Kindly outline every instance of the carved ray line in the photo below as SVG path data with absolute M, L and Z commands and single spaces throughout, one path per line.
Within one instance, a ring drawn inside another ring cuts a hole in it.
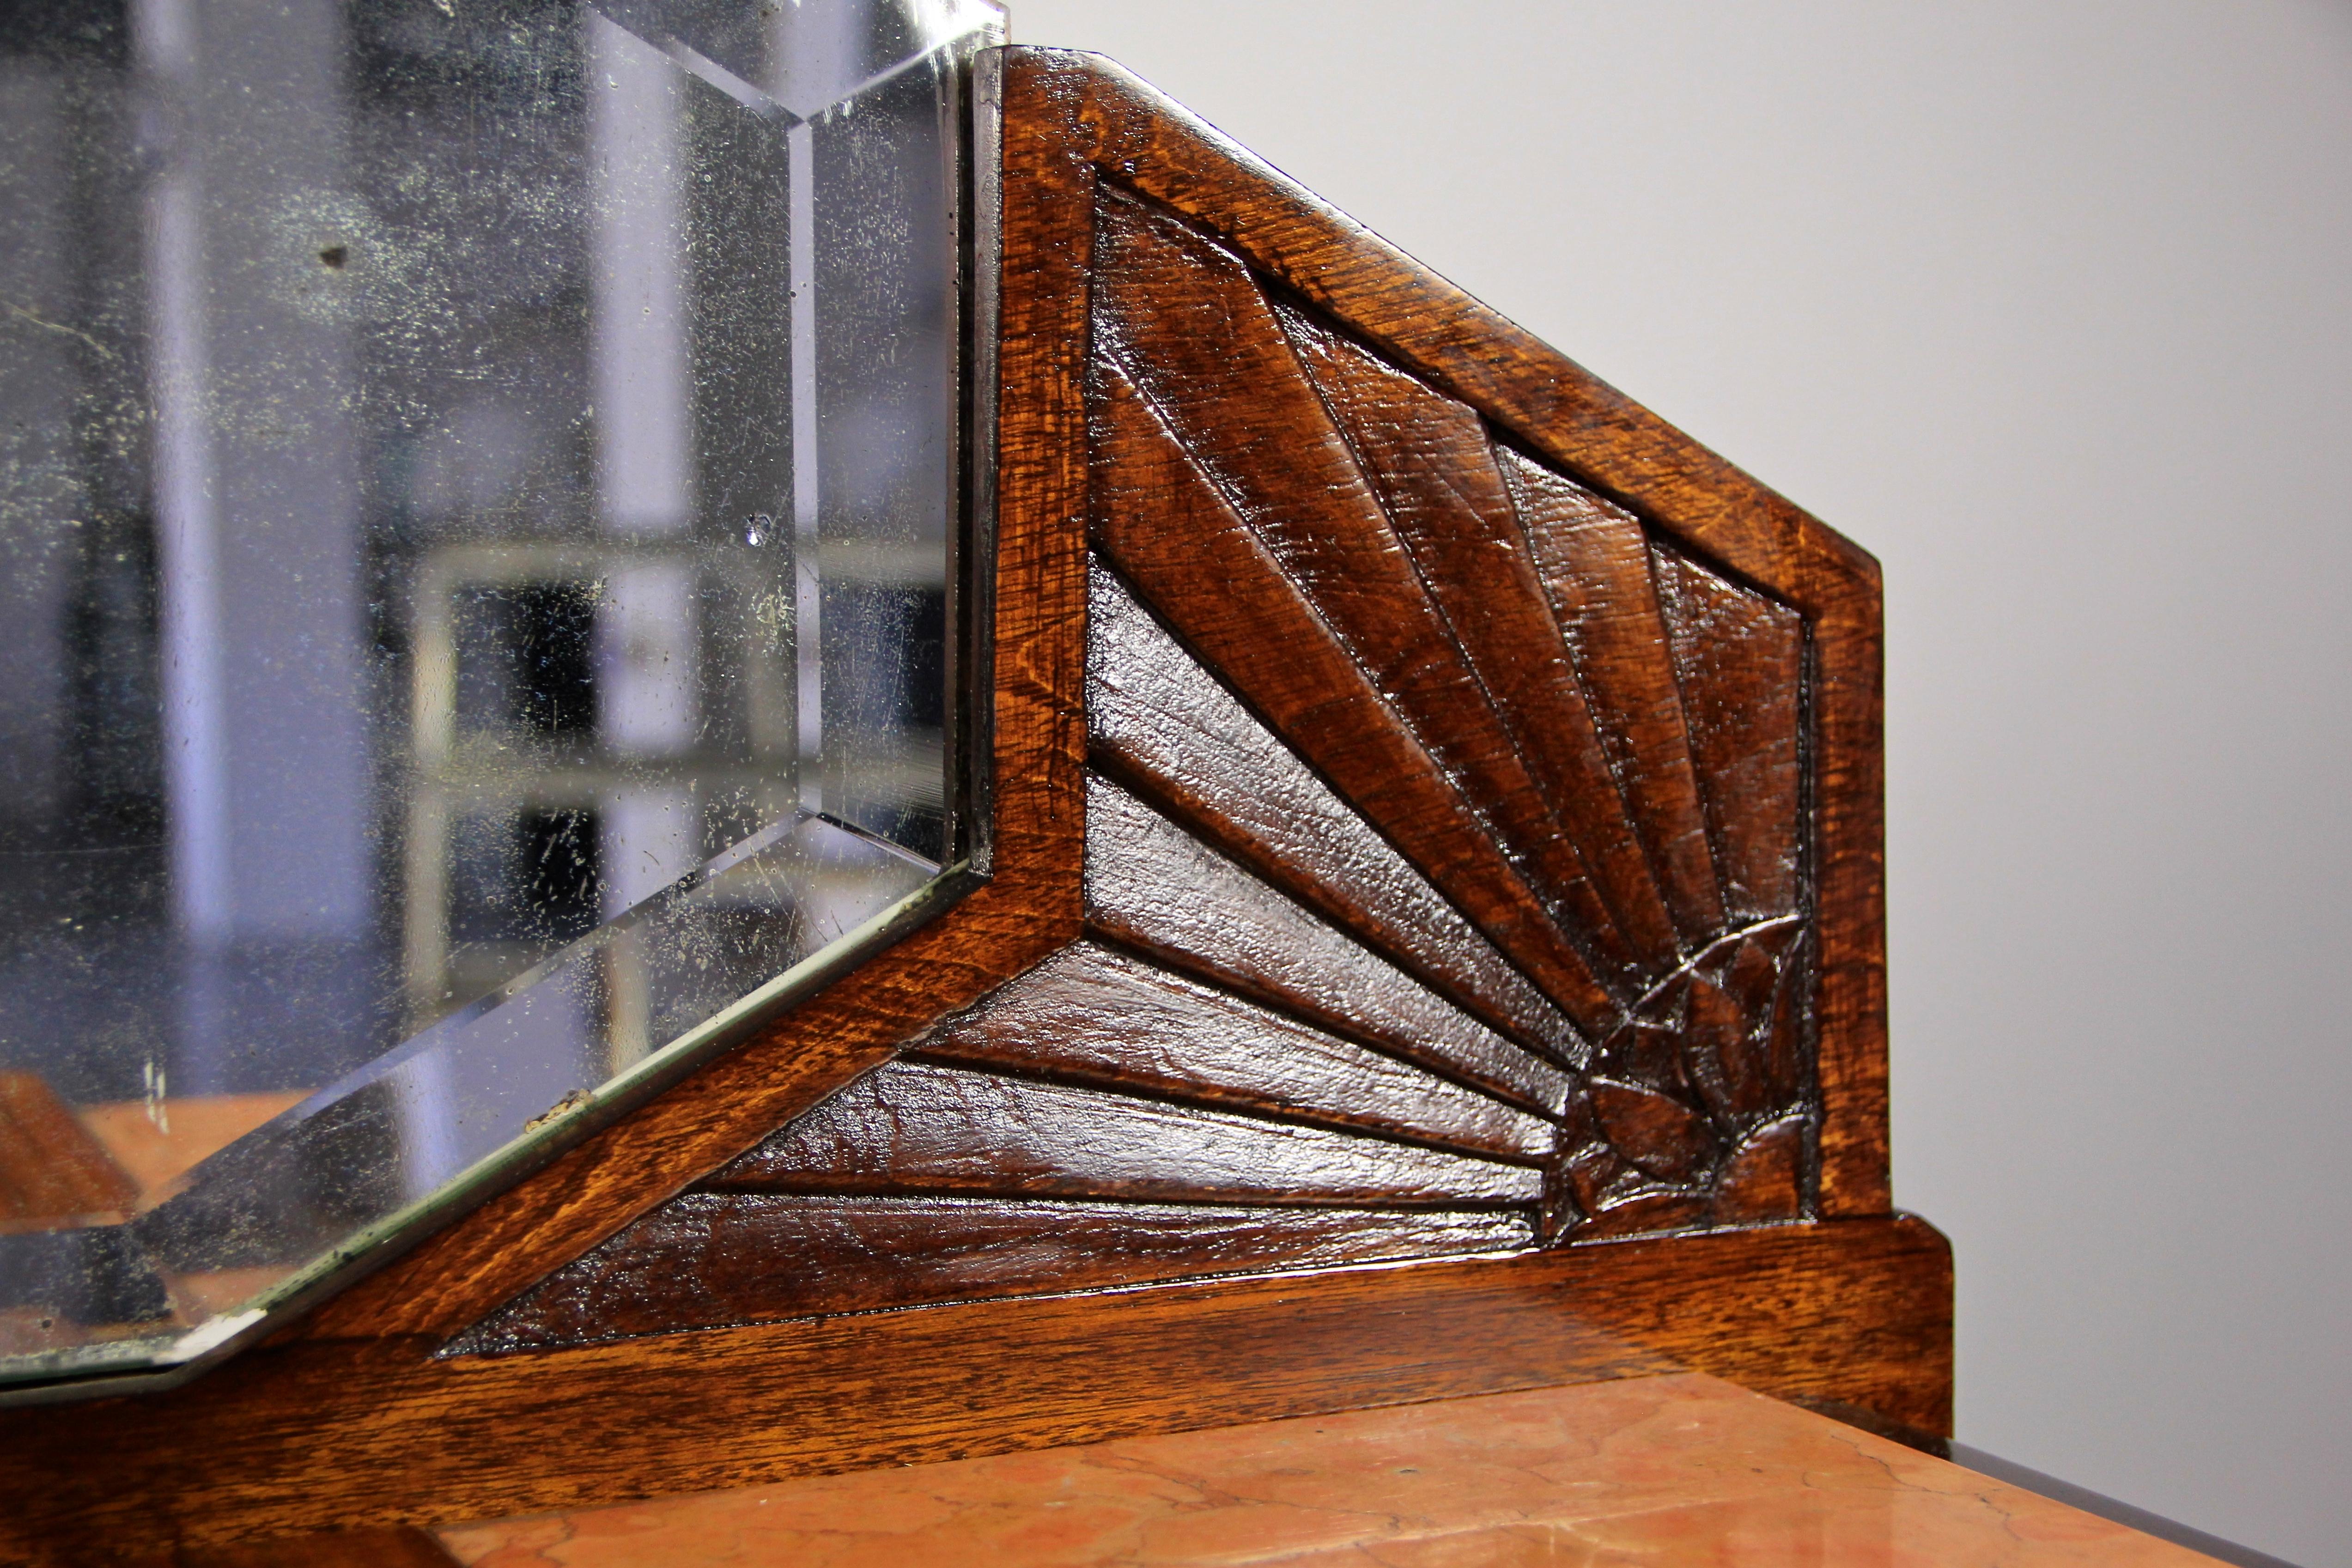
M 1630 824 L 1622 798 L 1488 444 L 1484 423 L 1475 412 L 1432 391 L 1286 307 L 1276 311 L 1336 423 L 1348 438 L 1427 588 L 1523 760 L 1543 781 L 1547 800 L 1610 914 L 1620 952 L 1629 941 L 1648 973 L 1673 966 L 1678 937 Z
M 1726 923 L 1685 722 L 1643 531 L 1637 521 L 1567 479 L 1507 449 L 1498 452 L 1513 500 L 1625 799 L 1687 952 L 1713 937 Z
M 1738 943 L 1791 931 L 1800 923 L 1802 917 L 1793 914 L 1770 916 L 1722 933 L 1656 981 L 1627 1009 L 1626 1017 L 1629 1021 L 1685 978 L 1721 958 Z
M 1118 364 L 1163 425 L 1309 602 L 1404 723 L 1454 780 L 1497 844 L 1543 900 L 1557 943 L 1580 952 L 1604 985 L 1621 990 L 1633 965 L 1608 910 L 1477 682 L 1339 432 L 1334 427 L 1265 300 L 1240 262 L 1175 221 L 1117 193 L 1107 194 L 1098 214 L 1096 351 Z
M 1087 708 L 1090 742 L 1097 762 L 1124 781 L 1140 782 L 1158 804 L 1244 865 L 1490 1025 L 1559 1061 L 1578 1062 L 1590 1050 L 1572 1025 L 1385 839 L 1174 641 L 1097 558 L 1089 563 Z
M 1088 780 L 1085 891 L 1089 927 L 1243 992 L 1533 1110 L 1556 1115 L 1572 1081 L 1559 1068 L 1517 1047 L 1273 889 L 1116 786 L 1096 775 Z
M 874 1069 L 702 1183 L 703 1190 L 1017 1194 L 1220 1203 L 1309 1203 L 1349 1206 L 1534 1203 L 1541 1198 L 1543 1175 L 1534 1169 L 1333 1131 L 967 1069 L 894 1060 Z
M 907 1054 L 918 1059 L 1041 1074 L 1067 1081 L 1345 1129 L 1364 1128 L 1456 1152 L 1528 1161 L 1548 1158 L 1557 1136 L 1553 1123 L 1442 1079 L 1402 1058 L 1376 1052 L 1119 952 L 1090 942 L 1070 948 L 919 1039 Z
M 1372 822 L 1588 1035 L 1605 1032 L 1621 1008 L 1559 931 L 1449 774 L 1433 762 L 1327 626 L 1110 360 L 1097 358 L 1090 368 L 1090 439 L 1095 454 L 1093 525 L 1097 542 L 1114 564 L 1210 668 L 1251 679 L 1234 680 L 1275 732 L 1314 766 L 1362 816 Z

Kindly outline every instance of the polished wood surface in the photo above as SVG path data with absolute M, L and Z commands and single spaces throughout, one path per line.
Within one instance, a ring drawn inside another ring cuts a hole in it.
M 1090 755 L 1103 774 L 1183 821 L 1192 834 L 1442 993 L 1497 1030 L 1555 1058 L 1571 1057 L 1579 1038 L 1573 1025 L 1389 843 L 1180 647 L 1107 568 L 1097 563 L 1091 574 L 1088 613 L 1087 697 Z
M 1276 1007 L 1291 1011 L 1547 1114 L 1559 1111 L 1571 1080 L 1559 1068 L 1505 1039 L 1387 960 L 1265 885 L 1180 826 L 1105 781 L 1096 781 L 1088 790 L 1089 834 L 1086 863 L 1087 915 L 1091 929 Z
M 1093 534 L 1109 562 L 1202 663 L 1214 670 L 1250 669 L 1261 677 L 1243 695 L 1263 721 L 1409 859 L 1587 1035 L 1606 1026 L 1613 1005 L 1579 954 L 1561 952 L 1549 915 L 1499 843 L 1486 834 L 1473 804 L 1392 709 L 1296 581 L 1196 468 L 1119 370 L 1097 365 L 1092 437 L 1099 468 Z
M 438 1341 L 285 1343 L 252 1352 L 227 1376 L 155 1400 L 104 1402 L 10 1422 L 0 1557 L 80 1564 L 176 1539 L 192 1545 L 358 1524 L 449 1521 L 1045 1446 L 1587 1381 L 1680 1363 L 1769 1392 L 1843 1400 L 1929 1431 L 1949 1428 L 1950 1274 L 1943 1238 L 1915 1220 L 1767 1226 L 1466 1261 L 1155 1287 L 1091 1295 L 985 1301 L 645 1337 L 549 1352 L 432 1357 Z
M 257 1351 L 178 1393 L 0 1418 L 0 1556 L 66 1562 L 335 1525 L 443 1520 L 1656 1370 L 1658 1352 L 1767 1389 L 1851 1403 L 1933 1430 L 1949 1421 L 1949 1254 L 1927 1226 L 1887 1215 L 1875 570 L 1864 554 L 1098 60 L 1016 49 L 1003 56 L 1003 237 L 992 612 L 992 878 L 941 918 Z M 1088 850 L 1119 845 L 1192 879 L 1196 908 Z M 1118 984 L 1145 1021 L 1122 1037 L 1102 988 Z M 1370 1270 L 1337 1266 L 1487 1251 L 1511 1256 Z M 1106 593 L 1132 636 L 1099 635 Z
M 1144 595 L 1185 634 L 1193 621 L 1215 614 L 1221 636 L 1205 660 L 1275 720 L 1275 728 L 1376 823 L 1388 824 L 1370 770 L 1390 756 L 1418 753 L 1433 792 L 1452 796 L 1466 815 L 1412 822 L 1412 832 L 1486 839 L 1509 868 L 1512 889 L 1545 910 L 1538 930 L 1569 924 L 1585 942 L 1544 941 L 1540 961 L 1564 977 L 1554 998 L 1590 1029 L 1606 1021 L 1600 973 L 1612 978 L 1625 967 L 1610 962 L 1613 932 L 1557 822 L 1460 653 L 1420 575 L 1244 262 L 1166 210 L 1105 186 L 1097 214 L 1095 335 L 1099 402 L 1107 405 L 1096 459 L 1099 482 L 1114 492 L 1097 500 L 1097 534 L 1120 567 L 1139 533 L 1154 535 L 1160 552 L 1223 550 L 1226 565 L 1180 585 L 1158 575 Z M 1357 671 L 1366 691 L 1346 711 L 1306 710 L 1308 695 L 1293 681 L 1289 617 L 1250 625 L 1236 600 L 1213 607 L 1201 601 L 1231 591 L 1234 571 L 1276 574 Z M 1402 736 L 1374 751 L 1348 732 L 1356 725 L 1394 727 Z M 1181 491 L 1211 485 L 1223 515 Z M 1424 872 L 1461 856 L 1432 846 Z
M 702 1193 L 667 1205 L 452 1342 L 445 1354 L 474 1354 L 587 1344 L 674 1330 L 678 1321 L 741 1324 L 1019 1296 L 1051 1295 L 1219 1275 L 1333 1268 L 1414 1258 L 1522 1251 L 1535 1243 L 1527 1215 L 1508 1209 L 1420 1211 L 948 1197 Z
M 950 1025 L 925 1036 L 915 1049 L 920 1058 L 1043 1074 L 1333 1127 L 1374 1131 L 1465 1152 L 1539 1161 L 1550 1152 L 1555 1131 L 1547 1119 L 1479 1092 L 1417 1069 L 1420 1063 L 1375 1051 L 1119 951 L 1091 942 L 1068 949 Z
M 1624 973 L 1673 968 L 1678 946 L 1648 856 L 1626 818 L 1621 785 L 1585 690 L 1586 682 L 1551 612 L 1525 531 L 1491 450 L 1486 426 L 1471 408 L 1443 396 L 1297 310 L 1279 312 L 1294 347 L 1354 449 L 1479 688 L 1492 695 L 1494 711 L 1537 782 L 1550 821 L 1599 898 L 1578 900 L 1584 925 L 1607 933 Z
M 1274 172 L 1116 67 L 1046 51 L 1015 51 L 1014 76 L 1032 71 L 1039 100 L 1090 171 L 1160 205 L 1244 258 L 1254 272 L 1347 330 L 1399 369 L 1483 415 L 1508 450 L 1522 450 L 1805 617 L 1810 678 L 1808 737 L 1814 805 L 1808 829 L 1819 943 L 1815 1019 L 1824 1103 L 1819 1142 L 1819 1205 L 1825 1215 L 1885 1213 L 1890 1203 L 1885 1139 L 1882 721 L 1883 675 L 1878 566 L 1868 554 L 1713 453 Z
M 1322 1202 L 1368 1205 L 1528 1203 L 1541 1194 L 1541 1173 L 1532 1168 L 1297 1123 L 1243 1115 L 1091 1088 L 1004 1077 L 990 1072 L 902 1061 L 877 1068 L 707 1180 L 713 1190 L 977 1192 L 1171 1202 Z

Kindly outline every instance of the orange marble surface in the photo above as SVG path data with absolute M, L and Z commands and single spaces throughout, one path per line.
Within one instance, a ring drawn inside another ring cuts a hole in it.
M 460 1562 L 480 1568 L 612 1568 L 787 1563 L 812 1568 L 975 1563 L 1029 1568 L 1231 1564 L 1455 1568 L 1459 1565 L 1740 1564 L 1740 1568 L 2102 1564 L 2186 1567 L 2213 1560 L 1703 1374 L 1675 1373 L 824 1478 L 556 1515 L 445 1527 L 439 1535 Z

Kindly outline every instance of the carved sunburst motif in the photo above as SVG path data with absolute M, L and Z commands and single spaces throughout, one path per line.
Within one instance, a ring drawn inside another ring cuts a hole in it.
M 1354 933 L 1528 1047 L 1574 1068 L 1545 1232 L 1577 1237 L 1802 1215 L 1813 1118 L 1806 1034 L 1810 978 L 1802 847 L 1803 624 L 1796 613 L 1654 537 L 1627 512 L 1515 449 L 1475 414 L 1259 288 L 1236 258 L 1141 201 L 1112 195 L 1097 218 L 1097 544 L 1175 637 L 1471 928 L 1477 944 L 1529 981 L 1574 1028 L 1572 1046 L 1525 1017 L 1515 1026 L 1473 989 L 1407 954 L 1412 920 L 1352 921 Z M 1097 750 L 1187 822 L 1344 924 L 1366 894 L 1344 855 L 1283 857 L 1219 824 L 1220 807 L 1185 799 L 1181 756 L 1140 759 L 1096 700 Z M 1096 637 L 1097 666 L 1137 661 Z
M 1817 1114 L 1809 1039 L 1812 962 L 1803 847 L 1805 627 L 1796 612 L 1690 556 L 1601 497 L 1518 450 L 1476 413 L 1265 289 L 1232 253 L 1140 199 L 1107 188 L 1097 205 L 1088 394 L 1090 457 L 1086 936 L 469 1331 L 453 1350 L 504 1349 L 681 1326 L 1245 1272 L 1555 1246 L 1591 1237 L 1806 1217 Z

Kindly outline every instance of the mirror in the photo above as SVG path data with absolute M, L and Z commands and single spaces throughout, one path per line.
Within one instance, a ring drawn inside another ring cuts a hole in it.
M 972 0 L 59 0 L 0 15 L 0 1383 L 133 1373 L 191 1363 L 502 1182 L 939 900 L 969 837 L 952 799 L 950 594 L 957 528 L 966 87 L 971 53 L 1002 38 L 1002 12 Z

